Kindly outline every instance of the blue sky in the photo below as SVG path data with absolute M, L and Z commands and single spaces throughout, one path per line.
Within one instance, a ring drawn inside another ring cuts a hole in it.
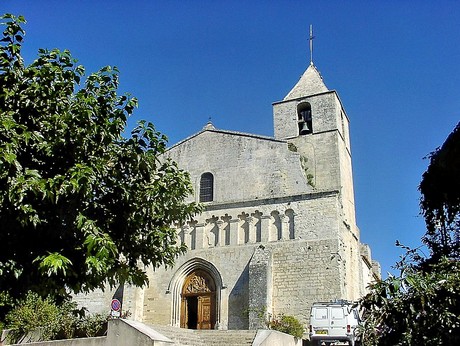
M 460 119 L 460 1 L 230 1 L 166 1 L 85 1 L 49 1 L 1 0 L 0 13 L 24 14 L 28 22 L 23 52 L 26 62 L 32 62 L 39 48 L 69 49 L 89 73 L 107 65 L 116 65 L 120 70 L 120 90 L 137 96 L 140 104 L 129 124 L 141 119 L 152 121 L 160 131 L 166 134 L 172 144 L 200 130 L 211 117 L 216 128 L 273 136 L 272 103 L 281 100 L 289 91 L 309 64 L 308 37 L 309 24 L 313 25 L 315 37 L 313 59 L 329 89 L 337 90 L 350 119 L 357 217 L 363 242 L 370 244 L 374 258 L 381 262 L 384 277 L 403 252 L 394 245 L 396 240 L 410 246 L 418 246 L 424 231 L 424 224 L 419 214 L 419 194 L 417 188 L 428 161 L 423 158 L 441 144 Z

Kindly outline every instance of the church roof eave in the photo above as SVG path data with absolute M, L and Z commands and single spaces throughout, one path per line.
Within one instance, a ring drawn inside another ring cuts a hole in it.
M 256 139 L 269 141 L 283 143 L 287 142 L 284 140 L 276 139 L 272 137 L 252 134 L 243 132 L 223 130 L 217 129 L 213 126 L 209 126 L 209 122 L 202 130 L 176 143 L 167 149 L 168 151 L 206 132 L 210 132 L 214 133 L 230 135 L 234 136 L 247 137 Z
M 325 91 L 313 94 L 305 95 L 289 99 L 284 98 L 283 100 L 273 102 L 272 105 L 280 104 L 298 100 L 302 100 L 302 99 L 314 97 L 322 95 L 331 93 L 335 93 L 338 97 L 336 90 L 328 90 L 326 91 Z

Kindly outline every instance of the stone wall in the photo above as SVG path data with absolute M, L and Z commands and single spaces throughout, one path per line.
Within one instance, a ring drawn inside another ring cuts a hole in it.
M 74 295 L 73 300 L 75 300 L 80 308 L 83 307 L 87 309 L 90 313 L 97 313 L 105 315 L 110 314 L 111 308 L 111 301 L 117 287 L 112 288 L 107 286 L 103 289 L 98 289 L 91 292 Z M 144 296 L 143 293 L 143 289 L 127 285 L 125 285 L 122 309 L 123 314 L 127 313 L 132 318 L 138 320 L 142 320 L 142 309 Z
M 214 175 L 214 201 L 221 203 L 227 202 L 246 201 L 312 192 L 313 188 L 308 183 L 302 168 L 299 154 L 288 150 L 288 145 L 285 141 L 281 141 L 271 138 L 206 128 L 206 129 L 172 147 L 168 152 L 168 156 L 175 160 L 181 168 L 189 172 L 195 188 L 195 196 L 191 196 L 192 200 L 198 201 L 200 176 L 207 171 Z
M 203 213 L 184 225 L 178 227 L 177 231 L 180 242 L 184 242 L 190 250 L 195 250 L 234 245 L 241 245 L 251 243 L 262 243 L 292 239 L 319 239 L 337 236 L 340 225 L 340 205 L 337 192 L 322 192 L 279 198 L 252 201 L 251 203 L 229 203 L 225 204 L 215 203 L 209 206 Z
M 179 321 L 178 316 L 172 316 L 176 299 L 180 300 L 180 296 L 172 290 L 173 281 L 184 264 L 196 257 L 203 258 L 215 267 L 222 277 L 223 286 L 219 290 L 219 328 L 224 329 L 256 329 L 262 327 L 265 319 L 270 315 L 287 314 L 295 316 L 304 323 L 308 325 L 311 303 L 318 301 L 327 301 L 335 299 L 348 299 L 343 271 L 345 264 L 339 254 L 339 243 L 335 240 L 308 240 L 296 239 L 256 246 L 252 245 L 233 246 L 189 252 L 187 256 L 181 257 L 174 271 L 158 269 L 150 275 L 152 285 L 145 289 L 144 315 L 143 319 L 146 323 L 173 325 L 178 326 Z
M 337 256 L 338 244 L 336 240 L 328 240 L 310 241 L 298 240 L 283 244 L 276 244 L 272 250 L 273 258 L 273 307 L 271 313 L 275 315 L 284 314 L 293 315 L 303 323 L 308 324 L 311 304 L 317 301 L 326 301 L 344 297 L 344 282 L 340 279 L 342 266 L 341 259 Z

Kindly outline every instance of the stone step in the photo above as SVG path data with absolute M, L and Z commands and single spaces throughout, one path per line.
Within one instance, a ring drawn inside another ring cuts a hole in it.
M 150 327 L 174 341 L 175 345 L 182 346 L 251 346 L 257 332 L 254 330 L 197 330 L 185 329 L 168 326 L 153 325 Z
M 188 346 L 203 346 L 200 337 L 193 332 L 193 330 L 177 328 L 176 327 L 157 325 L 150 326 L 150 327 L 167 337 L 174 341 L 175 345 Z
M 218 341 L 227 345 L 231 344 L 246 345 L 246 344 L 251 345 L 256 335 L 256 331 L 235 330 L 227 331 L 216 331 L 196 331 L 196 333 L 200 335 L 201 339 L 206 342 L 213 341 Z

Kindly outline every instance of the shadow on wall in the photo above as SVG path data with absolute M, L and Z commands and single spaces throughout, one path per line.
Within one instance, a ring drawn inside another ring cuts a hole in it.
M 249 329 L 249 318 L 248 314 L 249 300 L 249 263 L 248 263 L 241 274 L 236 283 L 230 294 L 229 298 L 228 307 L 228 329 Z

